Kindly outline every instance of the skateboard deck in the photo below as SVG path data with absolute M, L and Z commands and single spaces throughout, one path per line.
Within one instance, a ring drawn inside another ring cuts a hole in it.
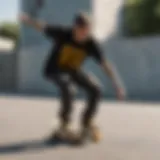
M 50 139 L 46 140 L 49 142 L 47 143 L 53 144 L 51 143 L 55 144 L 53 143 L 67 144 L 74 145 L 78 145 L 82 144 L 81 141 L 81 140 L 78 134 L 73 132 L 71 133 L 73 134 L 64 136 L 60 136 L 56 134 L 55 134 L 48 138 Z
M 101 139 L 99 136 L 98 138 L 96 137 L 92 134 L 87 134 L 83 136 L 80 136 L 80 134 L 75 132 L 71 132 L 70 135 L 62 136 L 60 136 L 57 134 L 56 133 L 53 135 L 48 139 L 48 143 L 52 144 L 53 142 L 53 144 L 57 143 L 62 144 L 77 145 L 82 145 L 90 143 L 99 143 Z

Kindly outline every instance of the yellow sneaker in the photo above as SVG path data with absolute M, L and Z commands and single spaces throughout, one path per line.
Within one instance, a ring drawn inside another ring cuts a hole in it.
M 90 129 L 90 136 L 93 142 L 97 143 L 101 141 L 100 140 L 102 139 L 102 137 L 101 133 L 98 127 L 96 126 L 91 126 Z
M 98 143 L 102 138 L 102 136 L 100 131 L 98 127 L 94 125 L 90 125 L 89 127 L 85 127 L 82 129 L 81 136 L 82 139 L 88 138 L 92 140 L 93 142 Z

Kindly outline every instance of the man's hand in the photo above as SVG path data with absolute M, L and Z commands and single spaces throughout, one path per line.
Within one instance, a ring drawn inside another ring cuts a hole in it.
M 120 100 L 124 100 L 126 97 L 126 93 L 124 89 L 122 88 L 117 88 L 116 91 L 117 99 Z
M 30 21 L 30 17 L 26 14 L 22 14 L 22 16 L 21 14 L 19 18 L 21 22 L 28 24 Z
M 22 22 L 36 29 L 37 30 L 42 32 L 44 29 L 46 25 L 46 23 L 42 22 L 41 22 L 37 20 L 32 19 L 29 15 L 25 14 L 22 14 L 19 18 L 21 22 Z
M 112 65 L 108 62 L 103 62 L 102 65 L 102 67 L 107 75 L 111 78 L 113 85 L 114 89 L 115 87 L 117 98 L 120 100 L 124 100 L 126 96 L 126 93 L 124 89 L 122 88 L 124 87 L 121 87 L 118 76 L 117 76 L 115 71 L 114 70 Z

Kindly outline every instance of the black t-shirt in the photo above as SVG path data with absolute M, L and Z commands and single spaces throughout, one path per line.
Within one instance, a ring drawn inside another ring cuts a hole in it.
M 77 70 L 81 66 L 85 59 L 89 56 L 94 58 L 97 62 L 101 63 L 102 61 L 102 57 L 99 45 L 97 43 L 93 38 L 89 38 L 88 40 L 83 43 L 78 43 L 75 41 L 74 41 L 72 33 L 72 28 L 63 27 L 59 26 L 52 26 L 48 25 L 44 30 L 45 35 L 50 38 L 53 42 L 53 45 L 51 53 L 47 62 L 47 67 L 46 65 L 45 71 L 47 74 L 51 74 L 54 71 L 60 70 L 62 71 Z

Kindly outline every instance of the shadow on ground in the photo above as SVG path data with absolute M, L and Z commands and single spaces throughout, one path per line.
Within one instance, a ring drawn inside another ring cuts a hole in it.
M 0 147 L 0 154 L 10 154 L 20 152 L 26 152 L 30 151 L 41 150 L 45 148 L 45 149 L 48 148 L 55 148 L 59 146 L 68 146 L 72 147 L 74 146 L 70 143 L 66 141 L 60 141 L 56 140 L 52 141 L 46 140 L 33 140 L 35 141 L 25 142 L 24 142 L 12 144 L 1 146 Z

